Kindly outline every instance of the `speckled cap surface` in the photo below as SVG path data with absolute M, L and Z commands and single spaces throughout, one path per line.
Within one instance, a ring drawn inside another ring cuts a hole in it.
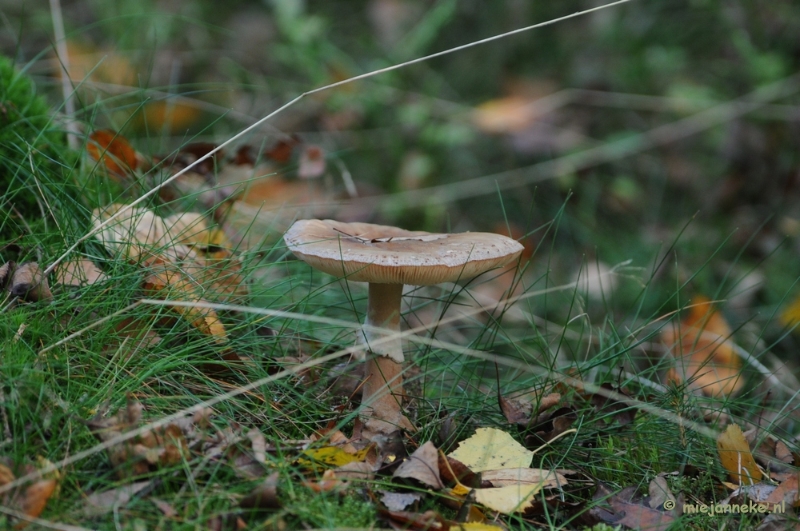
M 431 285 L 444 282 L 470 279 L 491 269 L 505 265 L 517 259 L 524 247 L 513 239 L 493 233 L 472 233 L 440 234 L 417 231 L 409 231 L 393 227 L 363 223 L 344 223 L 332 220 L 301 220 L 294 223 L 284 236 L 284 241 L 295 255 L 316 269 L 341 278 L 346 276 L 349 280 L 376 283 L 419 285 Z

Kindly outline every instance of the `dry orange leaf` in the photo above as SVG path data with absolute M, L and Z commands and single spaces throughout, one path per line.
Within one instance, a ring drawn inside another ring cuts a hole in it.
M 17 502 L 21 512 L 31 517 L 37 518 L 44 510 L 49 499 L 55 490 L 57 485 L 57 481 L 53 479 L 47 479 L 38 481 L 27 488 L 21 498 Z M 15 529 L 22 529 L 29 524 L 25 521 L 21 521 L 15 525 Z
M 188 127 L 194 124 L 200 118 L 200 111 L 198 107 L 182 101 L 177 101 L 173 99 L 148 102 L 144 107 L 142 114 L 138 120 L 150 130 L 166 129 L 172 132 L 183 132 Z
M 151 296 L 167 300 L 172 299 L 184 302 L 201 303 L 206 302 L 197 295 L 194 283 L 180 272 L 164 267 L 148 276 L 144 281 L 143 288 Z M 174 310 L 181 315 L 202 333 L 212 336 L 219 345 L 227 342 L 227 333 L 221 321 L 213 309 L 196 306 L 173 306 Z
M 118 176 L 125 176 L 137 168 L 138 162 L 136 152 L 127 140 L 121 135 L 111 130 L 97 130 L 90 134 L 86 149 L 93 160 L 102 162 L 108 171 Z
M 495 134 L 518 132 L 527 128 L 536 119 L 538 112 L 535 105 L 535 100 L 521 95 L 511 95 L 504 97 L 487 101 L 476 108 L 473 113 L 473 122 L 478 129 L 486 133 Z
M 113 85 L 128 86 L 135 85 L 137 80 L 137 71 L 126 58 L 112 50 L 97 49 L 74 41 L 68 41 L 67 46 L 69 61 L 69 78 L 77 84 L 105 83 Z M 60 65 L 56 69 L 58 77 L 62 75 L 63 70 Z
M 740 427 L 732 423 L 717 439 L 717 447 L 723 467 L 728 471 L 730 479 L 738 485 L 751 485 L 760 481 L 763 475 L 754 458 Z
M 742 387 L 744 382 L 741 372 L 741 359 L 735 354 L 733 342 L 730 338 L 732 332 L 724 317 L 714 309 L 712 304 L 706 297 L 696 297 L 693 302 L 690 313 L 680 324 L 663 329 L 661 339 L 675 358 L 675 366 L 668 371 L 667 379 L 678 384 L 685 382 L 693 389 L 698 389 L 708 396 L 729 396 L 738 392 Z

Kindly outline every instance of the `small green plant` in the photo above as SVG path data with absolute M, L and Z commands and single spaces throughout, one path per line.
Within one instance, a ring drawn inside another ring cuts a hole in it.
M 291 491 L 284 496 L 286 519 L 294 521 L 292 527 L 300 528 L 304 525 L 315 528 L 329 529 L 348 528 L 368 528 L 375 522 L 375 506 L 352 494 L 344 495 L 335 492 L 321 493 L 316 493 L 306 488 L 298 488 Z

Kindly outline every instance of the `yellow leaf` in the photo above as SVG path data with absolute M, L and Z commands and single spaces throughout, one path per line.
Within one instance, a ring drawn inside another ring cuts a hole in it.
M 568 483 L 566 477 L 554 471 L 529 468 L 519 468 L 515 469 L 507 469 L 484 471 L 481 475 L 481 480 L 491 482 L 494 487 L 499 487 L 511 485 L 537 485 L 541 487 L 562 487 Z
M 520 485 L 511 485 L 497 488 L 479 489 L 475 489 L 475 501 L 480 504 L 493 510 L 506 514 L 511 514 L 515 512 L 522 512 L 528 507 L 535 496 L 541 489 L 542 485 Z
M 717 438 L 717 447 L 722 465 L 729 473 L 731 480 L 739 485 L 753 485 L 762 479 L 762 473 L 756 463 L 741 429 L 738 425 L 732 424 Z
M 177 101 L 174 99 L 153 101 L 149 102 L 144 106 L 142 114 L 137 117 L 137 125 L 141 127 L 146 127 L 150 130 L 156 129 L 165 129 L 171 132 L 183 131 L 192 125 L 199 119 L 201 114 L 199 106 L 195 104 L 190 99 L 182 99 L 182 101 Z
M 662 340 L 675 358 L 675 366 L 668 371 L 667 379 L 679 384 L 687 381 L 692 388 L 698 389 L 708 396 L 729 396 L 739 391 L 745 382 L 741 374 L 741 360 L 735 353 L 730 328 L 721 313 L 714 309 L 711 302 L 705 297 L 694 298 L 690 313 L 679 325 L 665 328 L 662 334 Z
M 534 453 L 525 448 L 511 437 L 508 433 L 492 428 L 479 428 L 473 436 L 460 443 L 458 448 L 448 456 L 459 461 L 476 473 L 489 470 L 529 468 Z
M 455 487 L 450 490 L 450 494 L 456 497 L 463 497 L 467 495 L 472 489 L 467 487 L 460 483 L 457 483 Z
M 458 524 L 458 529 L 462 531 L 504 531 L 504 528 L 494 525 L 482 523 L 474 522 L 464 523 Z
M 340 447 L 327 447 L 305 450 L 302 454 L 309 459 L 300 458 L 297 462 L 302 465 L 312 468 L 322 465 L 329 467 L 340 467 L 353 462 L 364 462 L 372 449 L 372 445 L 367 447 L 355 453 L 349 453 Z
M 791 326 L 799 322 L 800 322 L 800 294 L 780 313 L 780 320 L 783 325 L 787 326 Z M 794 330 L 800 331 L 800 326 Z

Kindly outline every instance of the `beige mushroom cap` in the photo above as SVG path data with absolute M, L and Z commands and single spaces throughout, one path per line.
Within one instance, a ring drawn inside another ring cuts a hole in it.
M 518 258 L 524 247 L 513 239 L 493 233 L 474 233 L 438 234 L 419 231 L 409 231 L 393 227 L 363 223 L 344 223 L 331 220 L 301 220 L 294 223 L 284 236 L 285 243 L 295 255 L 313 267 L 329 274 L 355 281 L 391 284 L 432 285 L 444 282 L 470 279 L 491 269 L 505 265 Z

